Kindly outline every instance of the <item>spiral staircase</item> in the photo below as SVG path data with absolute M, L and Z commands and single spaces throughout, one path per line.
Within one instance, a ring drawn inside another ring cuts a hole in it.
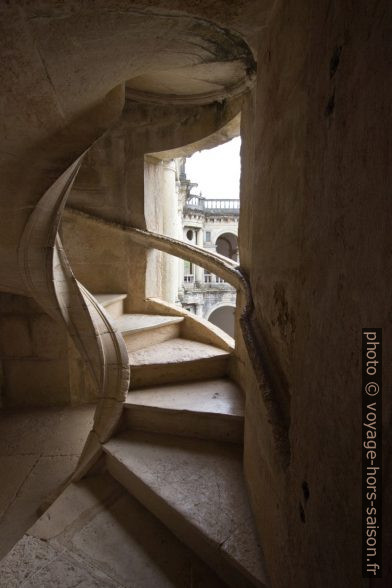
M 103 446 L 103 453 L 87 474 L 69 484 L 51 506 L 2 562 L 2 577 L 12 586 L 15 576 L 12 560 L 20 561 L 20 551 L 25 552 L 26 576 L 21 586 L 45 585 L 48 576 L 56 586 L 55 565 L 70 567 L 69 576 L 87 586 L 206 586 L 261 587 L 266 585 L 262 555 L 253 522 L 242 472 L 242 448 L 244 417 L 243 391 L 227 376 L 232 350 L 183 337 L 184 316 L 124 313 L 125 294 L 96 294 L 94 298 L 124 339 L 128 352 L 131 377 L 130 386 L 117 427 Z M 34 559 L 34 565 L 28 560 L 39 553 Z

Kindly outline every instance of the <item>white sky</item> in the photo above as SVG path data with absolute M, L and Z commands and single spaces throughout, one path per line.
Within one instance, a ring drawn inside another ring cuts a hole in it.
M 186 172 L 187 178 L 193 182 L 198 183 L 198 187 L 193 189 L 193 193 L 199 194 L 201 190 L 203 197 L 212 199 L 217 198 L 239 198 L 240 162 L 240 152 L 241 140 L 239 136 L 230 141 L 213 149 L 205 150 L 197 152 L 186 160 Z

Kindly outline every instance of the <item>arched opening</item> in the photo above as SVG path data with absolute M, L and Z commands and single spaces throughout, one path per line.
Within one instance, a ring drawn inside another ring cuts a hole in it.
M 222 234 L 224 240 L 219 240 L 218 245 L 223 244 L 223 254 L 231 255 L 235 260 L 237 251 L 237 238 L 240 210 L 239 189 L 241 168 L 240 157 L 240 115 L 236 116 L 212 136 L 181 148 L 151 154 L 145 158 L 144 195 L 147 208 L 160 215 L 149 214 L 147 228 L 215 254 L 217 241 Z M 149 297 L 160 298 L 169 303 L 185 309 L 198 317 L 206 319 L 212 310 L 221 305 L 236 306 L 236 289 L 222 277 L 193 262 L 164 253 L 152 252 L 148 260 L 149 270 L 146 275 L 146 289 Z M 231 168 L 231 183 L 222 182 L 225 166 Z M 205 191 L 205 197 L 199 189 L 199 179 Z M 190 166 L 192 176 L 188 176 L 188 162 Z M 205 145 L 206 149 L 196 150 Z M 162 173 L 166 173 L 166 177 L 162 179 Z
M 217 326 L 234 338 L 235 330 L 235 307 L 230 305 L 222 305 L 212 311 L 209 316 L 208 319 L 211 323 Z
M 216 241 L 216 252 L 229 258 L 234 261 L 238 261 L 238 239 L 236 235 L 232 233 L 227 232 L 220 235 Z

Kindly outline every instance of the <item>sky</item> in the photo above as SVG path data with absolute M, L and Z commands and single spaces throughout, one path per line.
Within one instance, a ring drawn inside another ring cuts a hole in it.
M 191 191 L 198 194 L 201 190 L 203 196 L 210 199 L 219 198 L 239 198 L 240 160 L 240 152 L 241 140 L 239 136 L 230 141 L 213 149 L 205 150 L 197 152 L 186 160 L 186 173 L 188 179 L 199 184 L 199 186 Z

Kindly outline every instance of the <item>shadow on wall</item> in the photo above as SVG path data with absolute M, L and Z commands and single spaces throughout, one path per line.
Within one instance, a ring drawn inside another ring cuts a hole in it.
M 237 236 L 233 233 L 228 233 L 228 232 L 219 236 L 216 242 L 216 252 L 229 258 L 234 261 L 238 261 L 238 241 Z
M 233 306 L 224 305 L 212 311 L 208 318 L 209 321 L 223 330 L 232 337 L 234 338 L 235 330 L 234 332 L 235 318 L 235 307 Z

